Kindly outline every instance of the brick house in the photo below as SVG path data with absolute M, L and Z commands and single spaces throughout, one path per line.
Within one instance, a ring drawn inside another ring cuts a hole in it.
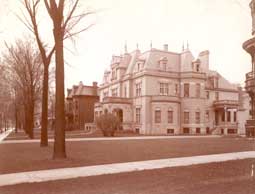
M 122 122 L 123 129 L 130 129 L 143 134 L 227 134 L 245 133 L 244 127 L 245 121 L 249 116 L 249 97 L 238 84 L 232 84 L 217 72 L 209 69 L 209 51 L 200 52 L 196 59 L 188 48 L 179 53 L 168 51 L 168 45 L 164 45 L 162 50 L 152 48 L 147 51 L 142 53 L 138 49 L 130 53 L 126 52 L 120 56 L 113 56 L 109 71 L 105 71 L 102 83 L 99 88 L 100 102 L 95 104 L 95 116 L 102 114 L 104 111 L 113 112 L 117 114 Z
M 80 82 L 79 85 L 74 85 L 71 89 L 67 89 L 66 106 L 66 116 L 67 124 L 66 122 L 67 130 L 76 130 L 74 129 L 82 130 L 84 129 L 85 123 L 93 123 L 94 121 L 94 104 L 99 101 L 98 90 L 97 82 L 93 82 L 93 86 L 87 86 Z

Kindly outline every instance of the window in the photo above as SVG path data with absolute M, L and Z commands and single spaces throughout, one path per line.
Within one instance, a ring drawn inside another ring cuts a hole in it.
M 213 77 L 209 77 L 207 81 L 209 86 L 209 88 L 214 88 L 214 78 Z
M 72 103 L 69 103 L 69 112 L 72 112 Z
M 140 123 L 141 121 L 141 108 L 136 108 L 136 123 Z
M 206 129 L 206 134 L 210 134 L 210 128 L 208 126 Z
M 183 128 L 183 133 L 185 134 L 189 134 L 190 133 L 190 129 L 188 128 Z
M 184 97 L 189 97 L 189 83 L 185 83 L 184 86 Z
M 200 65 L 198 63 L 196 66 L 196 71 L 199 72 L 200 70 Z
M 169 90 L 169 86 L 168 83 L 160 83 L 160 95 L 168 95 Z
M 76 99 L 75 104 L 75 109 L 78 110 L 78 101 Z
M 106 90 L 103 94 L 103 97 L 105 97 L 109 96 L 109 92 L 107 91 Z
M 141 83 L 142 82 L 138 83 L 135 85 L 136 91 L 136 97 L 142 96 L 141 95 Z
M 155 111 L 155 123 L 160 123 L 161 121 L 161 111 L 162 110 L 158 109 L 156 110 Z
M 117 97 L 118 95 L 118 93 L 117 88 L 113 88 L 115 89 L 112 89 L 112 97 Z
M 174 129 L 167 129 L 167 134 L 174 134 Z
M 195 114 L 195 118 L 196 124 L 199 124 L 200 122 L 200 112 L 196 112 Z
M 118 79 L 117 78 L 116 70 L 112 70 L 112 80 Z
M 215 88 L 219 88 L 219 78 L 217 77 L 215 77 Z
M 173 123 L 173 111 L 172 110 L 168 110 L 168 123 Z
M 201 87 L 199 83 L 197 83 L 196 86 L 196 97 L 199 98 L 200 96 L 200 89 Z
M 176 96 L 178 93 L 178 84 L 175 84 L 175 88 L 174 93 Z
M 200 134 L 201 132 L 200 128 L 196 128 L 196 134 Z
M 166 71 L 167 64 L 164 62 L 161 64 L 161 69 L 164 71 Z
M 218 102 L 219 98 L 219 92 L 216 92 L 215 95 L 215 100 L 217 100 Z
M 98 116 L 98 111 L 95 111 L 95 118 L 99 117 Z
M 125 85 L 124 90 L 124 96 L 126 99 L 127 95 L 127 87 Z
M 222 121 L 225 121 L 225 112 L 222 112 Z
M 234 122 L 238 121 L 237 120 L 237 113 L 238 112 L 234 111 Z
M 209 110 L 206 110 L 205 118 L 208 123 L 209 120 Z
M 189 112 L 184 112 L 184 124 L 188 124 L 189 122 Z
M 231 112 L 229 111 L 227 111 L 227 122 L 230 122 L 231 120 Z
M 209 91 L 206 91 L 206 98 L 209 99 L 210 98 L 210 94 Z
M 140 71 L 142 67 L 141 63 L 137 63 L 137 71 L 139 72 Z

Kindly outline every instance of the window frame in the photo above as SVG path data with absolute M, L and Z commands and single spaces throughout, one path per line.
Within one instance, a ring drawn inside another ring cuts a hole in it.
M 168 123 L 173 123 L 173 114 L 174 114 L 172 109 L 169 109 L 167 114 L 168 116 Z
M 184 92 L 183 96 L 185 97 L 189 97 L 190 95 L 190 90 L 189 92 L 190 88 L 190 84 L 188 83 L 184 83 Z
M 135 112 L 136 110 L 135 115 L 136 113 L 135 117 L 136 115 L 136 120 L 135 120 L 137 124 L 140 124 L 141 122 L 141 108 L 140 107 L 136 107 Z
M 184 124 L 189 124 L 189 111 L 184 111 L 184 118 L 183 116 L 184 122 L 183 120 Z
M 154 112 L 155 116 L 154 114 L 154 122 L 157 123 L 161 123 L 161 109 L 156 109 Z
M 200 124 L 201 120 L 201 115 L 200 111 L 196 111 L 195 114 L 195 122 L 196 124 Z

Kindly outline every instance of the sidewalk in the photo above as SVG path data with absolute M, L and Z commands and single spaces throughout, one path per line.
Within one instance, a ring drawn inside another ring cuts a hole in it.
M 222 136 L 218 135 L 206 135 L 202 136 L 150 136 L 132 137 L 95 137 L 74 138 L 66 138 L 66 141 L 105 141 L 122 140 L 143 140 L 162 139 L 179 139 L 186 138 L 184 139 L 195 138 L 219 138 Z M 41 141 L 38 139 L 32 139 L 30 140 L 8 140 L 0 142 L 0 143 L 4 144 L 13 143 L 38 143 Z M 54 139 L 50 139 L 47 141 L 51 142 L 54 142 Z
M 0 186 L 13 185 L 23 183 L 43 182 L 48 181 L 68 179 L 83 177 L 95 176 L 107 174 L 112 174 L 128 172 L 147 170 L 175 167 L 188 166 L 198 164 L 203 164 L 215 162 L 223 162 L 233 160 L 246 159 L 255 158 L 255 151 L 249 151 L 245 152 L 240 152 L 221 154 L 207 155 L 188 157 L 153 160 L 142 161 L 136 162 L 118 163 L 102 165 L 90 166 L 81 167 L 67 168 L 47 170 L 36 171 L 24 172 L 20 173 L 4 174 L 0 175 Z M 254 176 L 253 169 L 251 170 L 251 176 Z
M 8 129 L 8 130 L 2 133 L 0 133 L 0 143 L 14 130 L 12 129 Z

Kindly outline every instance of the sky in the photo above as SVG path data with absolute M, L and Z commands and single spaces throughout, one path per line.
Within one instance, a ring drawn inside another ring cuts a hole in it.
M 243 84 L 245 80 L 245 74 L 251 70 L 251 58 L 242 48 L 242 43 L 252 37 L 251 32 L 251 18 L 249 4 L 250 0 L 81 0 L 81 4 L 78 10 L 95 10 L 97 13 L 89 17 L 80 24 L 81 27 L 93 23 L 92 27 L 75 38 L 75 42 L 69 41 L 65 42 L 65 59 L 66 63 L 65 74 L 65 86 L 69 88 L 81 81 L 87 85 L 91 85 L 94 80 L 101 84 L 105 69 L 109 69 L 112 55 L 119 55 L 124 53 L 124 46 L 126 41 L 127 47 L 130 52 L 136 49 L 136 44 L 142 52 L 149 50 L 152 41 L 153 48 L 162 49 L 164 44 L 168 44 L 169 51 L 177 52 L 181 52 L 183 43 L 187 44 L 187 40 L 191 51 L 196 58 L 198 53 L 204 50 L 210 50 L 210 69 L 217 71 L 231 82 Z M 0 0 L 1 6 L 0 11 L 1 15 L 0 22 L 0 44 L 2 49 L 5 41 L 12 42 L 18 39 L 26 37 L 29 32 L 25 26 L 19 20 L 16 15 L 22 16 L 21 12 L 24 10 L 21 3 L 17 0 Z M 50 46 L 52 42 L 52 26 L 49 19 L 44 11 L 44 6 L 42 3 L 40 11 L 40 25 L 41 35 L 44 41 Z

